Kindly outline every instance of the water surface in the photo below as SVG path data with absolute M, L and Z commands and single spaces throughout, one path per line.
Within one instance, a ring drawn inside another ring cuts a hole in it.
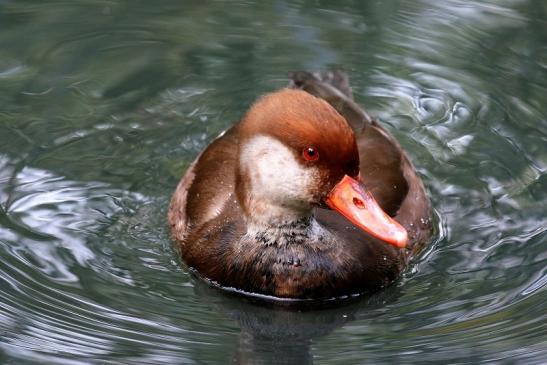
M 305 1 L 162 1 L 5 1 L 0 1 L 0 357 L 2 364 L 176 364 L 275 363 L 299 364 L 426 363 L 509 363 L 538 364 L 547 362 L 547 220 L 547 7 L 543 1 Z M 437 238 L 393 286 L 377 294 L 348 303 L 297 311 L 228 295 L 197 281 L 180 262 L 170 243 L 165 217 L 170 196 L 186 167 L 217 134 L 234 123 L 259 94 L 285 86 L 287 70 L 344 68 L 351 77 L 355 98 L 387 126 L 409 153 L 423 178 L 439 217 Z

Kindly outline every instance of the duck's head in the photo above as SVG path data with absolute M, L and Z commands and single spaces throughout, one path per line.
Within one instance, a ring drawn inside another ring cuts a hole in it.
M 262 97 L 250 109 L 241 122 L 237 169 L 236 190 L 238 199 L 244 210 L 249 223 L 260 226 L 284 225 L 312 215 L 314 207 L 329 207 L 341 214 L 354 224 L 370 234 L 397 247 L 406 247 L 407 231 L 383 211 L 360 180 L 359 165 L 359 155 L 353 131 L 343 117 L 328 103 L 303 91 L 286 89 Z

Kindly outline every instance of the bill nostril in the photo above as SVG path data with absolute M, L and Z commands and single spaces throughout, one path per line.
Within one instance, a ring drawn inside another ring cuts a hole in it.
M 360 199 L 356 197 L 353 198 L 353 203 L 357 208 L 361 209 L 365 209 L 365 203 Z

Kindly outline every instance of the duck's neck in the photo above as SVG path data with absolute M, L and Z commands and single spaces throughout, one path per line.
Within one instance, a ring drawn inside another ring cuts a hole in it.
M 247 227 L 247 235 L 259 242 L 266 245 L 283 245 L 295 243 L 301 243 L 312 238 L 314 232 L 314 228 L 317 224 L 313 212 L 311 205 L 302 203 L 295 203 L 291 205 L 286 201 L 280 202 L 266 198 L 255 198 L 253 194 L 243 195 L 243 202 L 242 206 L 245 214 Z

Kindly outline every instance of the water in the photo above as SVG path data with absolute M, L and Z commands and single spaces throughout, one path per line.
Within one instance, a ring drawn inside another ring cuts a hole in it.
M 513 363 L 538 364 L 547 362 L 547 220 L 547 8 L 544 1 L 322 1 L 225 2 L 25 1 L 0 1 L 0 341 L 0 364 L 150 364 L 165 363 L 198 364 L 251 363 L 346 364 L 369 363 Z M 287 70 L 343 67 L 351 76 L 356 99 L 383 122 L 409 152 L 423 177 L 440 220 L 436 239 L 395 284 L 381 293 L 348 303 L 297 310 L 255 302 L 213 289 L 195 279 L 181 264 L 170 243 L 165 218 L 169 198 L 185 168 L 211 139 L 237 119 L 259 94 L 285 86 Z

